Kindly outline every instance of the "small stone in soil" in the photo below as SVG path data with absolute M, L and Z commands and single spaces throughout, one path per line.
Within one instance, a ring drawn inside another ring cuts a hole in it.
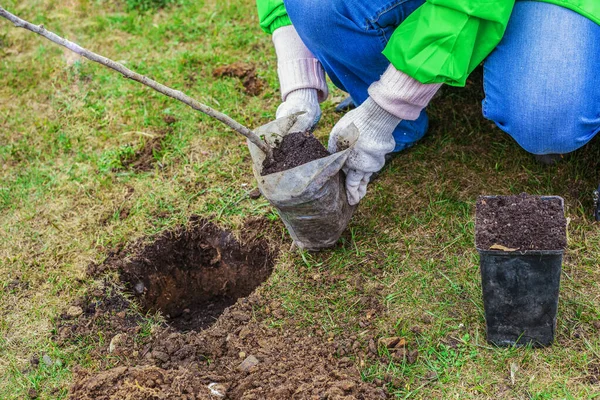
M 143 282 L 139 282 L 135 284 L 134 288 L 135 292 L 139 294 L 143 294 L 145 289 L 144 284 Z
M 83 310 L 81 307 L 77 306 L 70 306 L 67 311 L 67 315 L 72 318 L 75 318 L 83 314 Z
M 257 188 L 254 189 L 248 193 L 249 198 L 255 200 L 261 197 L 261 193 L 259 189 Z
M 238 369 L 245 372 L 251 370 L 251 369 L 259 364 L 259 360 L 254 356 L 250 354 L 238 367 Z
M 124 343 L 126 339 L 126 335 L 124 334 L 116 334 L 111 340 L 109 344 L 109 353 L 113 353 L 116 349 L 116 348 Z
M 225 397 L 226 393 L 227 393 L 227 389 L 223 384 L 214 382 L 208 385 L 208 389 L 209 389 L 212 395 L 219 397 Z
M 263 169 L 261 173 L 262 176 L 278 172 L 285 171 L 318 159 L 326 157 L 330 155 L 323 145 L 309 132 L 296 132 L 285 136 L 280 144 L 272 150 L 273 159 L 266 159 L 263 163 Z

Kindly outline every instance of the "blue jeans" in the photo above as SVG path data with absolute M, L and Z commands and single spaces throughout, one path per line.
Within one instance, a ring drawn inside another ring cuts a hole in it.
M 596 73 L 600 67 L 600 25 L 570 10 L 547 3 L 535 1 L 520 1 L 516 3 L 503 39 L 486 60 L 484 66 L 484 87 L 486 96 L 482 104 L 484 115 L 512 137 L 526 150 L 534 154 L 567 153 L 585 145 L 600 129 L 600 74 Z M 378 79 L 390 63 L 381 53 L 396 27 L 411 13 L 422 4 L 425 0 L 284 0 L 287 11 L 296 29 L 306 45 L 320 61 L 334 84 L 349 94 L 357 105 L 367 99 L 369 85 Z M 428 117 L 424 111 L 416 121 L 402 121 L 394 133 L 397 151 L 407 148 L 423 137 L 428 127 Z

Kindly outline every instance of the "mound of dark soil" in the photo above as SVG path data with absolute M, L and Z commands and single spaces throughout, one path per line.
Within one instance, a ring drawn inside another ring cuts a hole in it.
M 309 132 L 297 132 L 285 136 L 282 141 L 277 147 L 273 149 L 273 159 L 266 159 L 263 163 L 263 168 L 261 175 L 266 175 L 287 170 L 330 155 L 323 145 Z
M 70 395 L 75 399 L 218 399 L 217 391 L 229 399 L 386 399 L 386 394 L 383 390 L 363 381 L 353 361 L 336 356 L 336 346 L 325 339 L 294 328 L 278 329 L 269 328 L 262 320 L 264 315 L 254 313 L 257 307 L 264 307 L 264 299 L 256 293 L 230 307 L 211 328 L 198 332 L 178 333 L 169 329 L 157 332 L 140 352 L 132 350 L 135 342 L 124 342 L 118 354 L 130 361 L 125 364 L 104 372 L 92 373 L 81 369 L 77 370 Z
M 495 245 L 517 250 L 558 250 L 566 248 L 566 221 L 563 209 L 558 199 L 545 199 L 540 196 L 532 196 L 524 193 L 514 196 L 479 197 L 476 206 L 476 246 L 481 249 L 489 249 Z

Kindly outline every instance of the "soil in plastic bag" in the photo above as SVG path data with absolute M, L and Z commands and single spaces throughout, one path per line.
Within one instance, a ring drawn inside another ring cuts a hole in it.
M 248 143 L 253 162 L 253 170 L 260 192 L 277 211 L 298 248 L 314 251 L 334 246 L 348 224 L 356 207 L 349 205 L 345 189 L 345 177 L 342 170 L 352 148 L 337 152 L 329 155 L 320 142 L 309 133 L 300 132 L 294 128 L 297 118 L 296 114 L 278 119 L 256 129 L 255 133 L 262 137 L 274 149 L 275 157 L 274 166 L 265 163 L 265 155 L 255 144 Z M 358 130 L 352 125 L 350 133 L 358 137 Z
M 273 159 L 265 159 L 261 173 L 262 176 L 274 173 L 288 170 L 315 160 L 329 156 L 330 154 L 320 142 L 309 131 L 305 132 L 297 132 L 286 135 L 279 145 L 273 149 Z
M 476 205 L 476 242 L 477 248 L 485 250 L 501 250 L 500 246 L 521 251 L 528 250 L 563 250 L 566 246 L 566 221 L 562 205 L 559 199 L 528 195 L 524 193 L 519 195 L 487 197 L 480 196 Z

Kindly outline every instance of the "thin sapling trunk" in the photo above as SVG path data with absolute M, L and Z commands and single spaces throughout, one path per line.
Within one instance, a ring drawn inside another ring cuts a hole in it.
M 0 7 L 0 16 L 9 20 L 17 27 L 23 28 L 38 34 L 57 44 L 62 46 L 90 60 L 112 69 L 120 73 L 125 77 L 143 84 L 165 95 L 180 101 L 196 110 L 200 111 L 222 122 L 237 132 L 241 134 L 258 147 L 267 155 L 267 158 L 271 158 L 271 148 L 250 129 L 242 125 L 228 116 L 208 106 L 203 104 L 179 91 L 168 87 L 149 78 L 132 71 L 121 64 L 105 57 L 90 51 L 47 30 L 41 25 L 34 25 L 12 14 Z

